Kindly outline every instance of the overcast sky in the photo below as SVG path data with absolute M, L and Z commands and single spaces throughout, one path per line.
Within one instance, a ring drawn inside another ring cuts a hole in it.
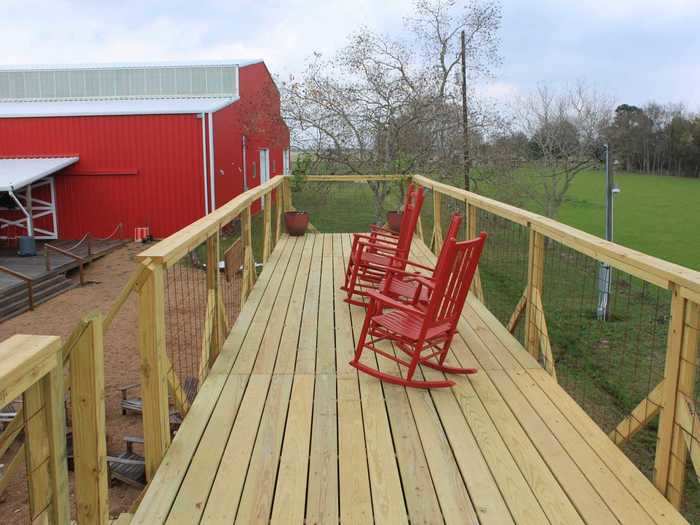
M 8 64 L 175 60 L 217 58 L 264 58 L 273 72 L 283 77 L 300 70 L 306 57 L 315 50 L 328 54 L 343 45 L 348 34 L 363 24 L 374 30 L 389 33 L 398 31 L 412 7 L 411 0 L 155 0 L 103 0 L 0 0 L 0 63 Z M 503 62 L 491 84 L 481 90 L 500 98 L 526 92 L 542 82 L 563 85 L 582 79 L 611 96 L 618 103 L 642 104 L 652 99 L 662 102 L 684 102 L 692 111 L 700 111 L 700 0 L 503 0 L 503 23 L 501 33 Z

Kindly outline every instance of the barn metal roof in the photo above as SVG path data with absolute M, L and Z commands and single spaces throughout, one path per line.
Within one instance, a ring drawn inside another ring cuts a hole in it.
M 30 71 L 53 70 L 101 69 L 120 69 L 143 68 L 191 67 L 234 66 L 243 67 L 264 62 L 264 59 L 225 59 L 223 60 L 207 60 L 173 61 L 135 62 L 107 63 L 88 63 L 66 64 L 30 64 L 8 65 L 0 65 L 0 71 Z
M 199 97 L 188 97 L 186 98 L 100 99 L 88 100 L 13 101 L 0 102 L 0 118 L 43 117 L 76 116 L 125 115 L 170 114 L 189 114 L 215 112 L 235 102 L 239 98 Z
M 42 178 L 52 174 L 78 161 L 79 157 L 50 157 L 46 158 L 22 158 L 0 159 L 0 191 L 12 191 L 20 189 Z

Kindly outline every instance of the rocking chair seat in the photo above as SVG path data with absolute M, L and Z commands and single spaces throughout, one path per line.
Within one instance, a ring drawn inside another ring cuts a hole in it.
M 393 310 L 386 313 L 373 317 L 371 321 L 391 332 L 398 334 L 403 338 L 414 340 L 418 340 L 423 321 L 415 316 L 409 313 L 397 310 Z M 446 335 L 450 327 L 450 321 L 445 321 L 437 325 L 428 329 L 425 338 L 427 342 L 441 336 Z

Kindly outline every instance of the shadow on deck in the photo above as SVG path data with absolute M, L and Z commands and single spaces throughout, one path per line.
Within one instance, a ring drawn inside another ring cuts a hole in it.
M 469 297 L 449 359 L 463 366 L 477 366 L 480 372 L 472 376 L 456 376 L 457 385 L 450 389 L 423 391 L 382 383 L 348 366 L 365 312 L 344 302 L 341 285 L 351 240 L 347 233 L 282 238 L 264 268 L 205 383 L 148 488 L 132 523 L 301 523 L 468 523 L 686 523 L 679 513 L 477 299 Z M 432 264 L 434 257 L 421 241 L 414 240 L 413 258 Z M 440 377 L 440 372 L 424 368 L 426 378 Z M 395 364 L 379 363 L 389 372 Z

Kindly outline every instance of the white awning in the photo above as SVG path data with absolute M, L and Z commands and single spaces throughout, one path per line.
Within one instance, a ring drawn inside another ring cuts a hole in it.
M 42 178 L 52 174 L 78 161 L 79 157 L 53 157 L 49 158 L 24 158 L 0 159 L 0 191 L 12 191 L 20 189 Z
M 27 101 L 0 101 L 0 118 L 19 118 L 42 117 L 119 115 L 181 114 L 191 114 L 215 112 L 235 102 L 238 98 L 202 97 L 192 97 L 188 98 L 157 98 L 123 99 L 67 100 Z

